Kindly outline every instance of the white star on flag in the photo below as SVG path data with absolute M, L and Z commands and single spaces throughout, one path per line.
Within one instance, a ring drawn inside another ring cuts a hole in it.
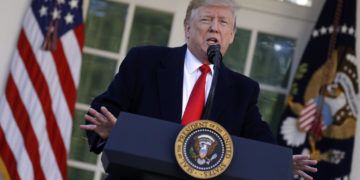
M 71 0 L 69 3 L 69 4 L 71 8 L 71 9 L 78 8 L 78 0 Z
M 60 17 L 61 12 L 56 8 L 55 8 L 52 14 L 52 18 L 55 20 L 56 19 L 60 19 L 61 15 Z
M 74 16 L 70 13 L 69 13 L 65 16 L 65 20 L 66 24 L 72 24 L 74 21 Z
M 47 14 L 47 10 L 49 9 L 45 6 L 41 6 L 41 8 L 39 12 L 40 12 L 40 17 L 46 16 Z

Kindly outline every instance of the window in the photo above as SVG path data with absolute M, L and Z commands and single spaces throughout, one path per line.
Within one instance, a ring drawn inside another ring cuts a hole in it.
M 259 109 L 263 119 L 269 123 L 274 133 L 276 132 L 277 125 L 280 119 L 285 105 L 285 101 L 290 75 L 296 44 L 294 39 L 292 38 L 260 32 L 254 32 L 240 28 L 238 27 L 235 39 L 224 58 L 224 64 L 231 69 L 247 76 L 249 76 L 259 82 L 261 90 L 258 102 Z M 252 42 L 254 45 L 253 54 L 249 56 L 251 49 L 250 49 Z M 256 33 L 252 39 L 252 33 Z
M 262 83 L 274 86 L 279 86 L 286 89 L 288 81 L 294 54 L 295 45 L 295 41 L 289 38 L 262 33 L 259 33 L 257 39 L 254 57 L 252 66 L 250 76 L 261 83 Z
M 135 11 L 134 21 L 133 22 L 131 36 L 130 34 L 129 48 L 138 46 L 143 45 L 154 45 L 167 46 L 172 22 L 172 14 L 164 12 L 157 11 L 141 7 L 137 7 Z
M 117 61 L 113 59 L 110 59 L 99 56 L 90 55 L 85 53 L 83 56 L 83 60 L 81 74 L 81 79 L 78 91 L 78 102 L 85 103 L 83 104 L 88 104 L 92 101 L 94 97 L 105 91 L 107 87 L 113 78 L 116 67 Z
M 228 50 L 223 59 L 224 59 L 224 64 L 229 68 L 237 72 L 242 73 L 244 72 L 244 68 L 246 60 L 248 54 L 248 50 L 250 41 L 251 31 L 239 28 L 237 28 L 237 33 L 236 31 L 234 42 L 229 46 Z
M 291 70 L 295 49 L 295 40 L 291 38 L 259 32 L 261 33 L 258 33 L 255 47 L 255 52 L 252 58 L 252 62 L 250 74 L 250 77 L 258 81 L 261 86 L 261 91 L 258 104 L 263 119 L 269 123 L 274 133 L 276 132 L 277 125 L 280 119 L 285 105 L 286 91 L 289 81 L 289 77 Z
M 88 15 L 86 21 L 86 33 L 85 40 L 86 46 L 100 49 L 115 52 L 119 51 L 125 24 L 125 20 L 127 12 L 128 6 L 129 5 L 107 1 L 99 0 L 92 0 L 88 11 Z
M 99 180 L 105 178 L 101 162 L 100 157 L 89 151 L 88 145 L 85 132 L 80 129 L 79 125 L 84 123 L 84 116 L 89 106 L 94 97 L 105 91 L 112 79 L 117 69 L 128 48 L 141 45 L 158 45 L 167 46 L 169 39 L 173 17 L 173 14 L 140 6 L 133 2 L 123 3 L 101 0 L 90 0 L 86 20 L 85 45 L 81 72 L 80 83 L 78 89 L 78 96 L 75 113 L 72 134 L 70 151 L 68 163 L 68 179 L 90 179 Z M 131 30 L 126 33 L 126 29 Z M 128 36 L 130 38 L 123 38 Z

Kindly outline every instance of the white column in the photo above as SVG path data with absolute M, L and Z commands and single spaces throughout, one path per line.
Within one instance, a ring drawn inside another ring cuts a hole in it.
M 356 133 L 354 143 L 355 143 L 353 153 L 352 166 L 350 179 L 358 179 L 360 176 L 360 170 L 359 172 L 360 166 L 360 123 L 359 121 L 360 117 L 357 117 Z M 359 27 L 360 23 L 360 4 L 358 0 L 357 5 L 357 15 L 356 13 L 357 18 L 356 27 L 357 27 L 356 32 L 356 40 L 357 38 L 356 45 L 355 44 L 356 48 L 357 64 L 358 74 L 359 76 L 360 64 L 359 58 L 360 54 L 360 47 L 359 43 L 360 35 Z M 356 102 L 360 102 L 359 100 Z

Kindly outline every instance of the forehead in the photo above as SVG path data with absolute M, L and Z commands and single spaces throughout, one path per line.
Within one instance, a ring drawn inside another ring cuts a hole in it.
M 202 6 L 196 9 L 195 8 L 196 12 L 197 13 L 193 13 L 194 16 L 195 14 L 202 17 L 203 16 L 214 16 L 222 18 L 226 18 L 233 19 L 234 17 L 234 13 L 231 8 L 227 6 L 217 5 L 208 5 L 206 6 Z

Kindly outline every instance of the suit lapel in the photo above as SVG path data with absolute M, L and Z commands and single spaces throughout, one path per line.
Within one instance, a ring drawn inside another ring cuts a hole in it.
M 158 79 L 159 95 L 160 105 L 162 116 L 165 120 L 175 121 L 176 122 L 180 122 L 181 118 L 182 107 L 183 73 L 184 61 L 186 49 L 185 44 L 184 46 L 170 50 L 168 54 L 164 58 L 158 70 Z
M 210 120 L 217 121 L 219 121 L 222 113 L 226 110 L 227 105 L 229 101 L 232 101 L 230 97 L 234 97 L 231 90 L 231 82 L 232 80 L 228 70 L 226 68 L 223 64 L 221 64 L 219 72 L 218 81 L 216 86 L 213 104 L 212 111 L 210 114 Z

